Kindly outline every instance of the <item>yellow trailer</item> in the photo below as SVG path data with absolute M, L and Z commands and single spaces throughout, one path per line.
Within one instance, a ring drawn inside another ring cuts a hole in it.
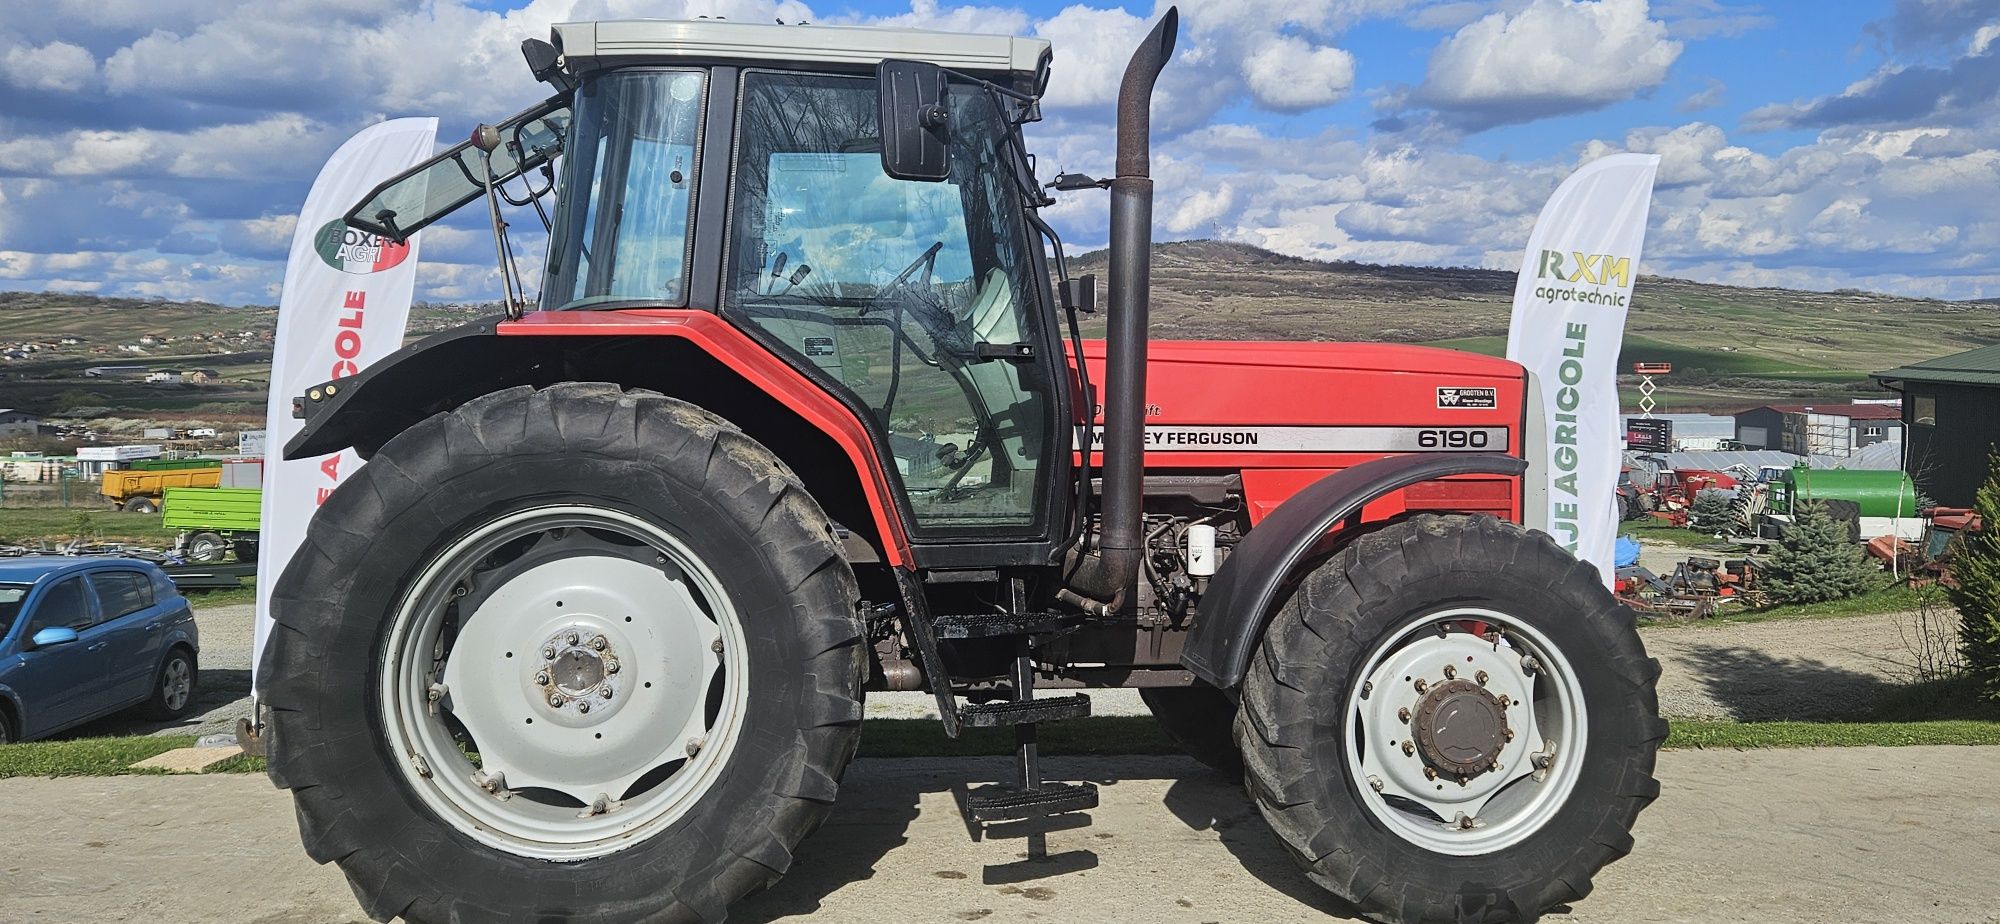
M 219 464 L 213 467 L 154 470 L 109 470 L 104 473 L 100 491 L 113 505 L 129 511 L 149 513 L 159 512 L 165 489 L 191 487 L 215 488 L 221 484 L 222 469 Z

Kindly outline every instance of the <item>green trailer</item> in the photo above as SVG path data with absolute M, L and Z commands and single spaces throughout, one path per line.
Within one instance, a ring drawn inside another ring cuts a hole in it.
M 1893 534 L 1905 539 L 1918 539 L 1921 535 L 1924 520 L 1918 515 L 1918 496 L 1912 480 L 1903 471 L 1814 469 L 1798 464 L 1773 483 L 1770 510 L 1775 518 L 1788 523 L 1798 501 L 1847 501 L 1856 505 L 1859 520 L 1858 527 L 1862 539 Z
M 216 488 L 171 488 L 166 490 L 162 512 L 162 525 L 180 531 L 175 542 L 175 551 L 195 563 L 214 563 L 222 561 L 233 552 L 239 562 L 255 562 L 261 509 L 261 490 L 256 488 Z

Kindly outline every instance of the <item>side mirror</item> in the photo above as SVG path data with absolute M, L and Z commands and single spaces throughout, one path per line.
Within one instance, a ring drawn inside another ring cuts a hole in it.
M 879 122 L 882 136 L 881 157 L 885 175 L 898 179 L 934 182 L 946 180 L 949 170 L 947 77 L 943 69 L 930 63 L 885 58 L 877 67 Z
M 37 649 L 58 645 L 72 643 L 78 640 L 78 634 L 74 629 L 66 627 L 46 627 L 35 633 L 31 640 L 31 644 Z

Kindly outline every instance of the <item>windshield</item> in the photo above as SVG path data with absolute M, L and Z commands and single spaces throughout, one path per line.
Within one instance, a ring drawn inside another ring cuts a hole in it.
M 11 629 L 21 610 L 22 604 L 30 589 L 30 585 L 22 584 L 0 584 L 0 638 L 4 638 Z
M 687 232 L 693 206 L 704 84 L 702 72 L 664 69 L 633 69 L 613 72 L 587 82 L 576 90 L 574 128 L 567 151 L 541 303 L 548 310 L 562 310 L 630 302 L 666 305 L 684 304 L 690 241 Z
M 953 84 L 950 93 L 950 175 L 944 182 L 899 181 L 882 172 L 876 84 L 871 78 L 755 71 L 745 75 L 724 306 L 846 388 L 878 418 L 919 528 L 1032 526 L 1041 507 L 1035 501 L 1051 408 L 1055 356 L 1035 359 L 1041 291 L 1015 178 L 1018 166 L 1005 142 L 1012 130 L 990 94 L 971 84 Z

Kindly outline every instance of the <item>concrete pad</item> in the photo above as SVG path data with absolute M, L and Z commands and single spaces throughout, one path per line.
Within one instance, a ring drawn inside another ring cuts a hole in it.
M 1049 758 L 1051 776 L 1103 783 L 1091 826 L 1048 834 L 1051 862 L 1021 864 L 1022 840 L 971 840 L 955 809 L 956 792 L 969 781 L 1000 779 L 1010 768 L 1005 759 L 862 760 L 847 773 L 837 808 L 823 829 L 803 844 L 787 877 L 733 909 L 731 922 L 801 921 L 876 924 L 890 908 L 909 921 L 1312 924 L 1346 918 L 1293 864 L 1237 788 L 1184 757 Z M 1658 767 L 1664 795 L 1639 820 L 1635 852 L 1599 875 L 1591 897 L 1546 919 L 1567 924 L 1746 921 L 1803 924 L 1838 921 L 1956 924 L 2000 924 L 2000 801 L 1962 796 L 1992 778 L 2000 748 L 1910 747 L 1664 753 Z M 0 855 L 5 921 L 173 921 L 179 924 L 344 924 L 363 918 L 336 867 L 314 865 L 300 848 L 289 797 L 259 775 L 0 780 Z
M 200 773 L 215 765 L 243 753 L 236 746 L 195 746 L 170 750 L 131 765 L 131 769 L 159 769 L 174 773 Z

